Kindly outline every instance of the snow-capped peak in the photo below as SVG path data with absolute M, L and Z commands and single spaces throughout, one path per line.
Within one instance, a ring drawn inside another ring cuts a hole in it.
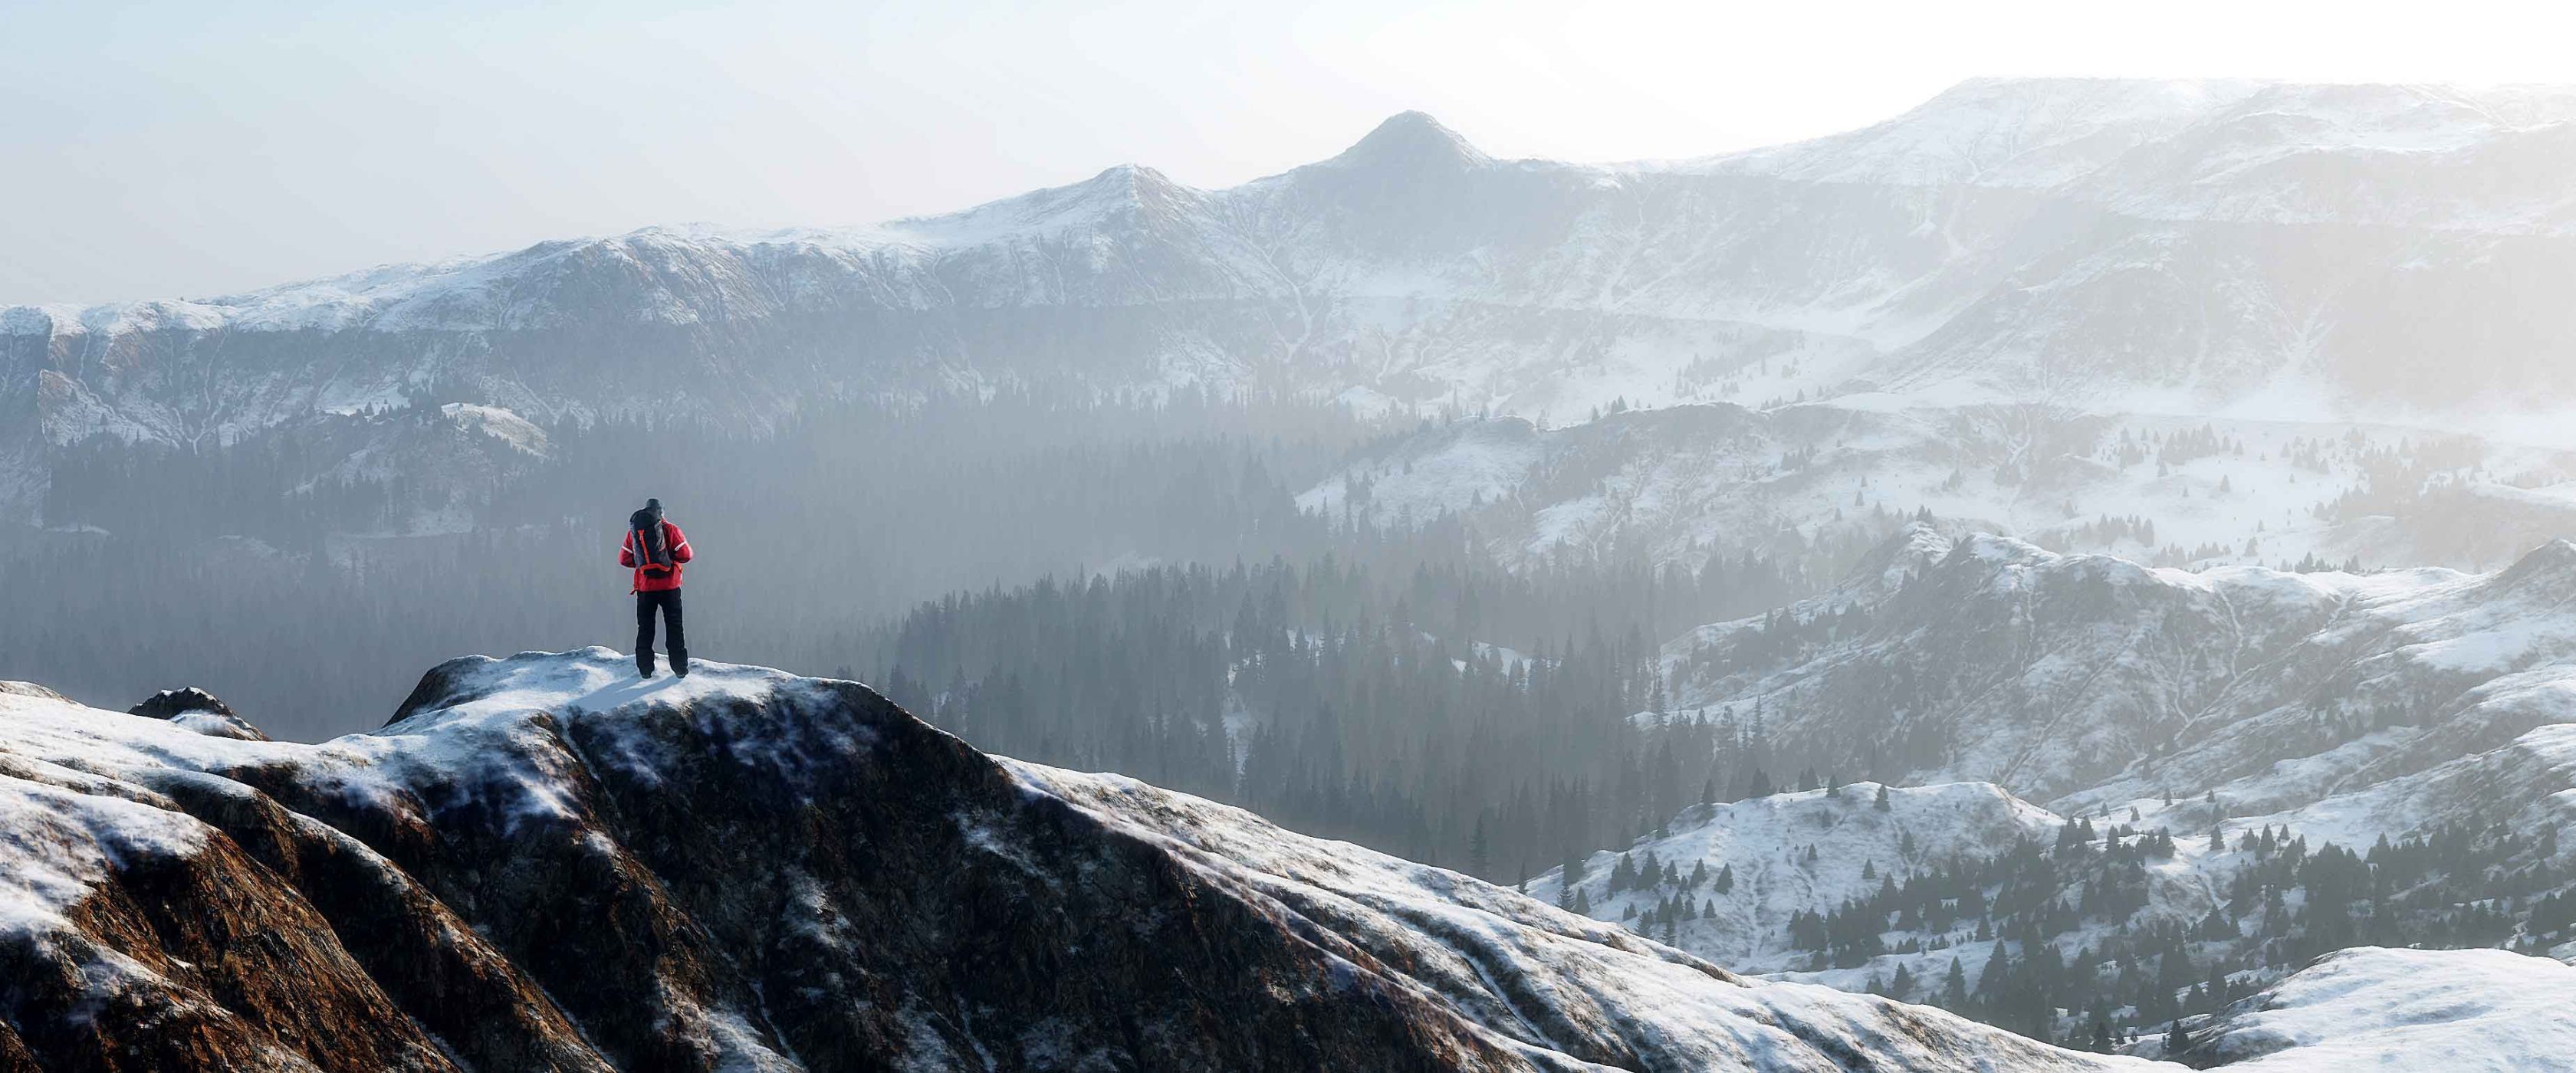
M 1472 145 L 1464 137 L 1422 111 L 1405 111 L 1386 119 L 1356 143 L 1328 162 L 1346 167 L 1413 169 L 1431 167 L 1454 169 L 1488 163 L 1492 159 Z

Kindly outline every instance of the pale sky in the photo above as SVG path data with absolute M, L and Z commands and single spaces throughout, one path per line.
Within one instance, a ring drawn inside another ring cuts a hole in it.
M 1424 109 L 1492 154 L 1594 161 L 1684 157 L 1829 133 L 1889 117 L 1962 79 L 1980 75 L 2231 76 L 2323 81 L 2576 82 L 2576 4 L 2435 3 L 1802 3 L 1364 2 L 896 3 L 513 3 L 476 0 L 304 3 L 0 0 L 0 304 L 212 295 L 380 264 L 509 250 L 537 241 L 693 221 L 751 227 L 855 223 L 952 209 L 1135 162 L 1198 186 L 1224 186 L 1333 154 L 1397 110 Z

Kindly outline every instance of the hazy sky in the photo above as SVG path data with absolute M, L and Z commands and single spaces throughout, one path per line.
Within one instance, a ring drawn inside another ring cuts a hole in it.
M 1226 185 L 1332 154 L 1399 109 L 1426 109 L 1493 154 L 1599 160 L 1689 156 L 1824 133 L 1885 118 L 1971 75 L 2257 76 L 2307 80 L 2576 81 L 2576 6 L 2478 3 L 1800 3 L 1360 2 L 1229 4 L 762 3 L 721 7 L 648 3 L 65 3 L 0 1 L 0 304 L 214 294 L 366 266 L 515 248 L 535 241 L 695 220 L 742 226 L 849 223 L 946 210 L 1138 161 L 1196 186 Z

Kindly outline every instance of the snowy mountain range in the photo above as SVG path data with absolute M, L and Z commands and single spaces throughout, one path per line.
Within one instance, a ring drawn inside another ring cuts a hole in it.
M 428 397 L 495 407 L 547 429 L 607 415 L 694 415 L 755 429 L 825 398 L 890 397 L 1025 383 L 1148 394 L 1182 386 L 1343 401 L 1371 412 L 1488 413 L 1566 427 L 1604 409 L 1731 404 L 1756 436 L 1821 450 L 1837 479 L 1905 455 L 1874 496 L 2034 536 L 2098 514 L 2168 517 L 2179 556 L 2277 561 L 2305 555 L 2487 565 L 2498 550 L 2445 544 L 2440 510 L 2406 502 L 2307 516 L 2370 483 L 2369 451 L 2477 436 L 2436 468 L 2526 527 L 2564 519 L 2561 415 L 2576 404 L 2575 317 L 2558 297 L 2576 280 L 2576 203 L 2558 180 L 2576 160 L 2576 91 L 2024 79 L 1969 82 L 1876 127 L 1792 145 L 1679 162 L 1597 165 L 1491 159 L 1426 115 L 1398 115 L 1337 157 L 1228 189 L 1200 191 L 1135 165 L 947 216 L 759 234 L 667 227 L 429 265 L 392 266 L 230 297 L 0 311 L 0 438 L 15 495 L 41 493 L 47 451 L 94 436 L 203 446 L 304 419 Z M 2257 457 L 2233 487 L 2298 488 L 2262 512 L 2202 510 L 2217 467 L 2103 471 L 2125 433 L 2162 438 L 2207 424 Z M 1750 515 L 1781 529 L 1824 526 L 1853 490 L 1699 481 L 1700 509 L 1643 530 L 1666 543 Z M 1694 434 L 1630 432 L 1634 468 L 1697 465 Z M 2322 463 L 2293 439 L 2344 445 Z
M 686 680 L 635 681 L 616 652 L 592 651 L 453 661 L 429 673 L 385 729 L 316 745 L 274 743 L 204 693 L 165 694 L 128 715 L 84 708 L 25 682 L 0 688 L 0 961 L 0 1069 L 1059 1069 L 1196 1064 L 1229 1069 L 2142 1070 L 2175 1066 L 2058 1050 L 1931 1009 L 1796 983 L 1754 983 L 1688 954 L 1456 874 L 1278 830 L 1254 816 L 1134 782 L 986 758 L 855 685 L 711 663 Z M 2212 1021 L 2199 1056 L 2284 1063 L 2317 1047 L 2422 1063 L 2451 1041 L 2566 989 L 2564 966 L 2510 955 L 2362 952 L 2335 959 Z M 2562 1027 L 2525 1025 L 2496 1060 L 2552 1054 Z

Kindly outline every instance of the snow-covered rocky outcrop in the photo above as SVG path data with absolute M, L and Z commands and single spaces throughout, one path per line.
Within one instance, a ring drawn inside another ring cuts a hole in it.
M 1124 780 L 994 760 L 915 720 L 859 685 L 703 662 L 690 679 L 636 680 L 619 654 L 589 651 L 453 661 L 429 673 L 385 729 L 310 746 L 204 733 L 186 721 L 87 709 L 35 686 L 0 686 L 0 1070 L 87 1069 L 1462 1069 L 2055 1070 L 2145 1068 L 2142 1062 L 2059 1051 L 1929 1009 L 1805 985 L 1752 983 L 1684 953 L 1465 877 L 1278 830 L 1248 814 Z M 163 705 L 213 710 L 192 696 Z

